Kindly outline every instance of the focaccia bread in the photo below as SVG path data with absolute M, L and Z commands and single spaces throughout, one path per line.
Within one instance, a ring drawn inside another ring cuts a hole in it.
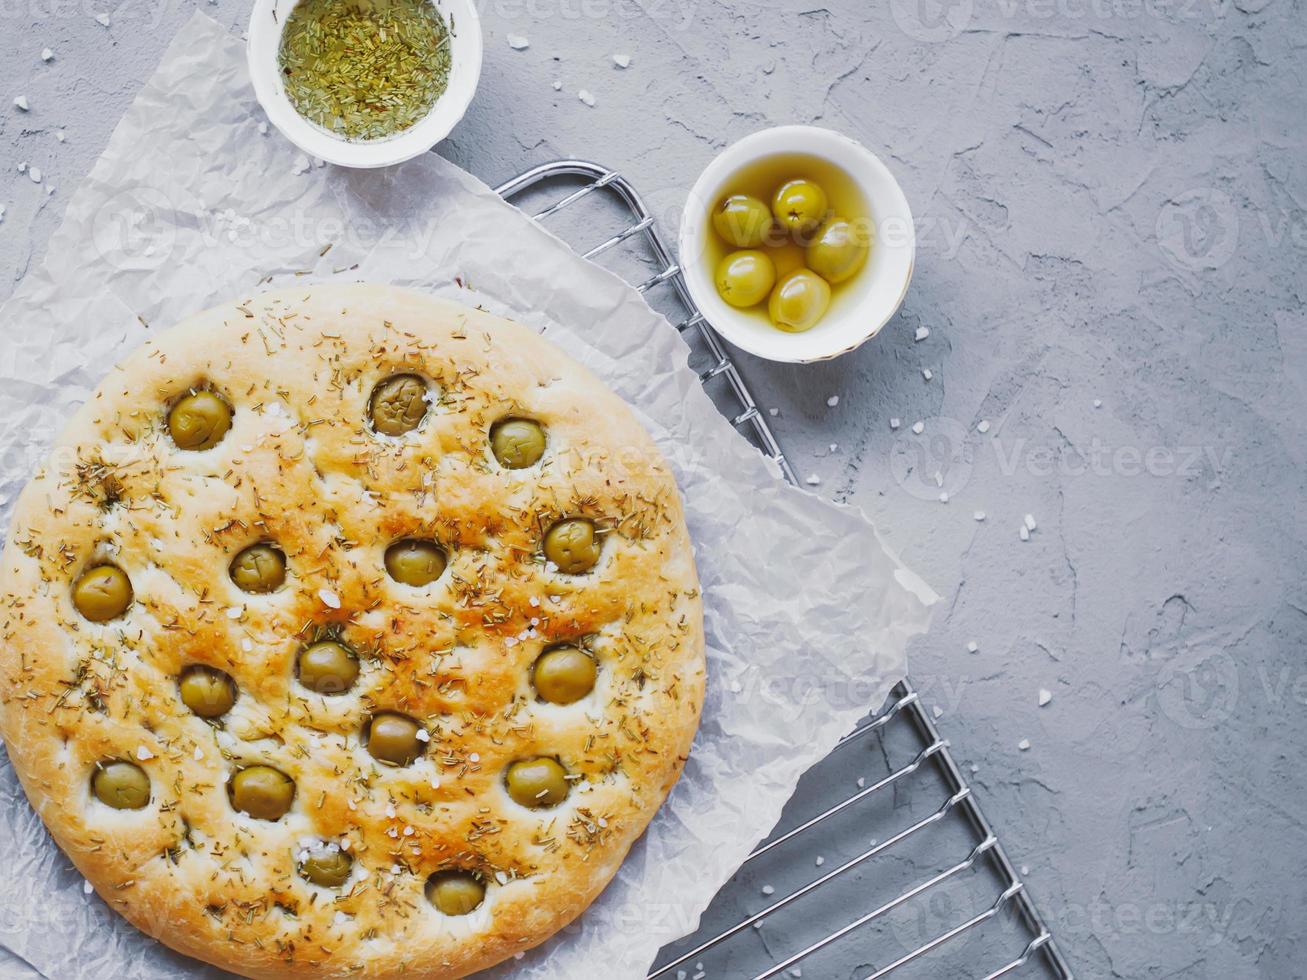
M 101 898 L 149 935 L 181 951 L 248 977 L 459 977 L 535 946 L 580 914 L 604 888 L 677 779 L 697 728 L 705 682 L 701 598 L 678 490 L 666 462 L 626 405 L 585 369 L 526 327 L 451 303 L 387 286 L 329 285 L 267 294 L 205 313 L 145 345 L 112 372 L 71 423 L 18 502 L 0 576 L 0 720 L 10 756 L 34 809 Z

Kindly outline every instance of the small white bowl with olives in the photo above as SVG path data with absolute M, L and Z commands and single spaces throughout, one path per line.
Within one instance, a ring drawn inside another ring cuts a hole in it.
M 801 363 L 828 359 L 852 350 L 876 335 L 901 305 L 911 278 L 915 257 L 915 235 L 910 207 L 893 175 L 875 154 L 840 133 L 812 126 L 785 126 L 758 132 L 730 146 L 709 165 L 690 192 L 679 235 L 680 264 L 690 296 L 709 322 L 730 343 L 768 360 Z

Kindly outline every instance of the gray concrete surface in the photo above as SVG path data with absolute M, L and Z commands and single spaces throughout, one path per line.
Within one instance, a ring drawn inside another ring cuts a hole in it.
M 1307 20 L 1301 0 L 861 0 L 734 2 L 723 0 L 484 0 L 488 61 L 477 103 L 442 152 L 493 184 L 548 158 L 580 154 L 622 169 L 646 190 L 669 228 L 692 178 L 726 142 L 769 124 L 809 120 L 849 132 L 883 155 L 897 173 L 919 219 L 920 254 L 907 305 L 877 341 L 833 363 L 803 368 L 744 362 L 801 474 L 819 476 L 818 492 L 859 504 L 944 598 L 931 636 L 916 647 L 913 674 L 962 758 L 977 765 L 976 787 L 1082 977 L 1307 977 L 1303 748 L 1307 747 L 1307 522 L 1303 506 L 1307 437 L 1307 132 Z M 67 200 L 173 33 L 194 8 L 192 0 L 0 0 L 0 298 L 37 262 Z M 867 936 L 807 976 L 861 977 L 879 957 Z M 199 6 L 237 30 L 248 14 L 243 0 Z M 842 772 L 816 776 L 807 792 L 837 792 Z M 17 171 L 22 161 L 41 168 L 42 186 Z M 508 48 L 508 31 L 531 39 L 525 52 Z M 1026 542 L 1017 533 L 1026 513 L 1038 524 Z M 577 101 L 580 87 L 596 93 L 593 109 Z

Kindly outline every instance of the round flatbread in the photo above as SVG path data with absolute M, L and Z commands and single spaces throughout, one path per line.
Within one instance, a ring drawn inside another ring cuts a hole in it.
M 701 599 L 681 502 L 667 463 L 624 403 L 586 370 L 525 326 L 395 287 L 329 285 L 272 293 L 205 313 L 145 345 L 114 370 L 77 415 L 18 502 L 0 577 L 0 696 L 7 749 L 35 810 L 100 897 L 145 932 L 176 949 L 248 977 L 459 977 L 536 945 L 576 917 L 604 888 L 679 776 L 699 720 L 705 680 Z

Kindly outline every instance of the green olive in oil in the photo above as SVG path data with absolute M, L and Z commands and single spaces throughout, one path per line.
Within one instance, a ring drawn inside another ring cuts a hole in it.
M 740 168 L 724 182 L 704 231 L 703 254 L 721 296 L 741 314 L 772 327 L 790 332 L 810 329 L 855 293 L 875 244 L 874 217 L 865 196 L 848 173 L 825 159 L 802 153 L 772 155 Z M 755 270 L 760 264 L 758 253 L 771 261 L 775 283 L 761 295 L 756 274 L 750 282 L 732 280 L 723 272 L 734 268 Z

